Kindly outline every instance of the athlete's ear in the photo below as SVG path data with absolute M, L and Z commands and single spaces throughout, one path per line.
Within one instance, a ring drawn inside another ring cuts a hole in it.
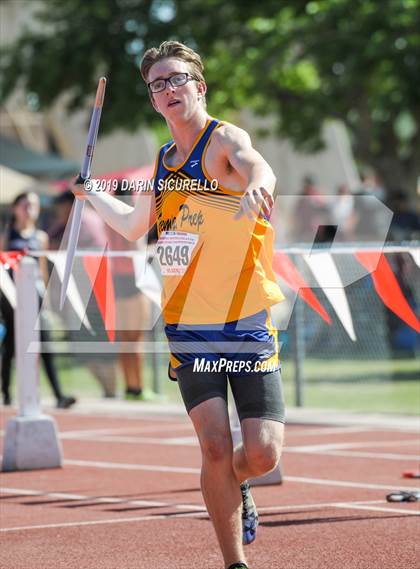
M 200 81 L 199 83 L 198 81 L 198 98 L 201 99 L 205 97 L 207 90 L 207 86 L 205 82 L 204 81 Z

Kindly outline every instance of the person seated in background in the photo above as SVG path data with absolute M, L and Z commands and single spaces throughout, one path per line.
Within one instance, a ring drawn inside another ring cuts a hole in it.
M 34 192 L 25 192 L 18 195 L 12 203 L 12 214 L 4 234 L 1 238 L 0 249 L 11 251 L 45 251 L 49 249 L 48 235 L 36 227 L 40 211 L 39 197 Z M 11 369 L 15 346 L 14 321 L 14 310 L 4 294 L 2 294 L 0 303 L 5 333 L 2 345 L 1 356 L 1 374 L 3 402 L 5 406 L 11 404 L 10 384 L 11 380 Z M 65 395 L 62 390 L 56 368 L 54 357 L 52 353 L 42 351 L 41 356 L 47 377 L 57 402 L 57 407 L 65 409 L 73 405 L 76 401 L 75 397 Z M 46 258 L 37 258 L 39 269 L 35 285 L 38 293 L 40 308 L 48 279 Z M 48 330 L 41 326 L 40 335 L 41 343 L 50 342 L 50 336 Z M 41 312 L 41 323 L 45 317 L 45 313 Z M 10 268 L 10 272 L 13 279 L 13 272 Z

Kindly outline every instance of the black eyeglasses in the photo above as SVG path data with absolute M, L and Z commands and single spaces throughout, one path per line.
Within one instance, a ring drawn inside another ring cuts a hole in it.
M 166 78 L 159 78 L 147 84 L 148 87 L 152 93 L 157 93 L 165 90 L 167 82 L 174 88 L 176 88 L 185 85 L 188 81 L 193 80 L 198 80 L 192 76 L 187 73 L 178 73 Z

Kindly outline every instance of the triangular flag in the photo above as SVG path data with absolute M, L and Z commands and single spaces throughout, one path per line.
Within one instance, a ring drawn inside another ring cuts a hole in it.
M 351 339 L 356 342 L 356 338 L 352 318 L 343 284 L 333 259 L 330 253 L 313 253 L 310 255 L 303 255 L 303 257 L 313 273 L 318 282 L 334 309 L 343 326 Z
M 152 266 L 146 261 L 146 254 L 142 252 L 138 252 L 133 258 L 136 287 L 160 308 L 161 304 L 161 298 L 162 286 Z
M 410 250 L 409 251 L 409 252 L 417 266 L 420 268 L 420 249 L 418 248 L 414 248 Z
M 115 298 L 111 272 L 109 268 L 108 260 L 107 256 L 95 256 L 87 255 L 83 257 L 83 264 L 91 282 L 97 303 L 110 341 L 115 342 Z
M 371 274 L 376 291 L 379 296 L 387 307 L 402 320 L 418 332 L 420 332 L 420 324 L 416 316 L 405 298 L 396 278 L 385 256 L 380 252 L 371 252 L 359 251 L 354 254 L 357 259 Z
M 308 305 L 322 317 L 324 321 L 331 325 L 332 322 L 330 317 L 311 289 L 309 285 L 301 275 L 287 255 L 279 251 L 276 251 L 273 256 L 273 269 L 283 280 L 289 287 L 300 295 Z
M 70 303 L 81 323 L 83 323 L 90 332 L 93 332 L 87 315 L 86 308 L 84 306 L 74 279 L 73 275 L 70 275 L 67 292 L 67 297 Z M 65 266 L 65 256 L 60 252 L 48 252 L 46 256 L 52 262 L 57 273 L 57 275 L 61 282 L 63 281 Z
M 17 265 L 22 257 L 27 254 L 26 250 L 24 251 L 0 251 L 0 263 L 7 269 L 9 268 L 14 269 Z
M 16 288 L 14 283 L 12 279 L 7 271 L 4 266 L 0 262 L 0 286 L 1 290 L 7 299 L 9 303 L 14 310 L 16 309 Z

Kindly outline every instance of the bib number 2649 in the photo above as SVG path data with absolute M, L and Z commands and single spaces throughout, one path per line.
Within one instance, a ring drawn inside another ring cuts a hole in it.
M 198 235 L 184 232 L 168 231 L 161 233 L 156 249 L 162 274 L 165 275 L 183 275 L 191 261 L 192 254 L 198 240 Z

